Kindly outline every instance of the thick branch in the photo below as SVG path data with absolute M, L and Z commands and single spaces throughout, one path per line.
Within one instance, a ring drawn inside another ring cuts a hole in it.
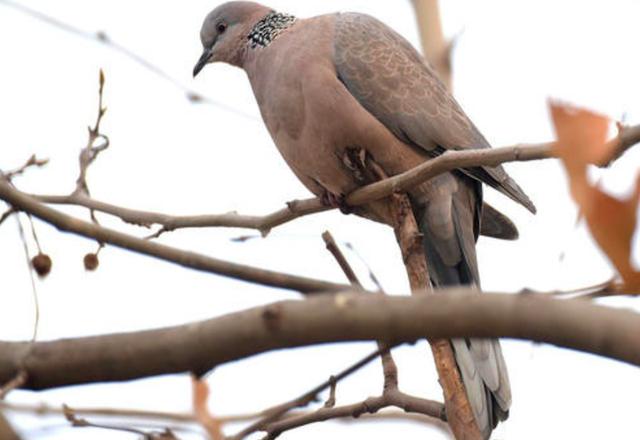
M 606 307 L 579 300 L 558 300 L 531 294 L 512 295 L 463 293 L 470 289 L 451 289 L 440 295 L 420 295 L 409 297 L 353 294 L 321 295 L 301 301 L 285 301 L 187 325 L 146 331 L 32 343 L 0 342 L 0 384 L 10 380 L 22 369 L 29 374 L 24 388 L 41 389 L 85 383 L 125 380 L 156 375 L 191 371 L 202 374 L 217 365 L 271 350 L 332 342 L 362 340 L 412 341 L 421 338 L 486 337 L 511 337 L 549 343 L 605 356 L 640 366 L 640 315 L 631 311 Z
M 20 210 L 29 213 L 54 226 L 61 230 L 70 232 L 105 243 L 178 264 L 193 269 L 222 275 L 242 280 L 275 287 L 295 290 L 306 293 L 322 291 L 333 291 L 347 287 L 344 285 L 271 271 L 217 259 L 193 252 L 182 250 L 155 242 L 141 239 L 96 224 L 83 221 L 50 208 L 29 196 L 13 188 L 7 180 L 0 178 L 0 198 Z
M 168 230 L 199 227 L 234 227 L 256 229 L 266 234 L 273 228 L 303 216 L 326 211 L 333 208 L 323 205 L 319 198 L 314 198 L 289 202 L 287 207 L 264 216 L 250 216 L 233 213 L 210 215 L 175 216 L 166 214 L 128 209 L 86 197 L 47 195 L 35 196 L 42 203 L 77 205 L 116 216 L 128 223 L 146 226 L 157 224 Z M 517 162 L 556 158 L 552 150 L 554 142 L 537 144 L 523 144 L 502 148 L 455 151 L 449 151 L 414 168 L 403 173 L 358 189 L 345 198 L 346 203 L 351 206 L 359 206 L 388 196 L 392 193 L 406 191 L 417 185 L 438 175 L 459 168 L 467 168 L 477 166 L 494 166 L 509 162 Z M 617 143 L 616 152 L 611 161 L 598 165 L 607 166 L 634 145 L 640 142 L 640 125 L 622 128 L 619 137 L 611 142 Z

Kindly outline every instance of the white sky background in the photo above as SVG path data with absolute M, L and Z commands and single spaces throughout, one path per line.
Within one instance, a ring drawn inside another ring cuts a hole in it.
M 246 77 L 240 70 L 220 65 L 210 66 L 193 82 L 190 72 L 201 51 L 198 35 L 202 19 L 219 1 L 143 1 L 129 2 L 42 0 L 22 3 L 88 31 L 103 30 L 118 43 L 138 53 L 189 87 L 250 115 L 246 118 L 213 106 L 190 104 L 179 89 L 112 49 L 51 27 L 0 3 L 0 169 L 17 167 L 33 153 L 52 160 L 44 170 L 32 170 L 15 182 L 23 190 L 42 193 L 66 193 L 73 189 L 77 171 L 77 154 L 86 142 L 86 126 L 95 120 L 98 68 L 106 73 L 105 102 L 109 109 L 102 125 L 112 144 L 89 170 L 89 185 L 95 198 L 130 207 L 179 214 L 228 212 L 259 214 L 279 209 L 285 201 L 309 196 L 283 162 L 263 126 Z M 630 1 L 448 1 L 443 2 L 444 27 L 449 37 L 460 33 L 454 54 L 454 94 L 487 138 L 496 146 L 551 140 L 552 134 L 546 107 L 547 97 L 558 97 L 640 124 L 640 63 L 637 59 L 639 2 Z M 82 255 L 95 250 L 95 244 L 36 222 L 40 242 L 54 260 L 51 276 L 37 284 L 41 310 L 40 340 L 172 325 L 207 318 L 297 295 L 193 271 L 110 247 L 101 251 L 99 271 L 84 273 Z M 636 368 L 587 355 L 524 342 L 503 342 L 514 394 L 511 417 L 493 436 L 502 439 L 573 438 L 627 438 L 637 431 L 637 397 L 640 391 L 640 374 Z M 484 289 L 515 292 L 525 287 L 542 290 L 574 288 L 602 282 L 613 272 L 582 226 L 575 228 L 576 210 L 567 193 L 565 177 L 556 161 L 508 165 L 510 172 L 538 205 L 536 217 L 488 189 L 485 197 L 516 221 L 522 238 L 514 243 L 481 238 L 478 250 Z M 404 294 L 409 290 L 391 229 L 358 218 L 333 212 L 305 218 L 277 229 L 266 239 L 237 244 L 229 240 L 248 231 L 223 229 L 185 230 L 163 235 L 159 241 L 221 258 L 314 277 L 344 281 L 340 270 L 325 249 L 319 234 L 328 228 L 338 240 L 350 242 L 390 292 Z M 372 350 L 374 343 L 318 347 L 266 354 L 218 368 L 210 377 L 213 412 L 224 414 L 258 410 L 302 393 Z M 190 410 L 190 384 L 185 375 L 124 383 L 77 387 L 38 393 L 14 392 L 9 401 L 66 403 L 72 406 L 134 407 L 174 411 Z M 29 277 L 14 218 L 0 226 L 0 341 L 29 339 L 33 324 L 33 305 Z M 417 45 L 417 31 L 409 1 L 316 1 L 272 0 L 269 6 L 303 17 L 342 9 L 376 15 Z M 347 426 L 335 423 L 319 423 L 284 435 L 289 439 L 320 439 L 328 436 L 382 438 L 402 433 L 403 438 L 442 438 L 413 423 L 359 423 Z M 426 343 L 396 351 L 402 389 L 431 398 L 442 399 Z M 28 439 L 129 439 L 135 435 L 67 427 L 62 419 L 11 416 Z M 375 363 L 338 386 L 338 404 L 352 402 L 380 392 L 380 367 Z M 640 160 L 640 151 L 632 151 L 607 171 L 593 172 L 615 194 L 627 194 Z M 103 224 L 144 236 L 148 231 L 121 224 L 119 220 L 101 215 Z M 358 256 L 348 251 L 349 260 L 367 277 Z M 635 307 L 634 301 L 615 300 L 611 304 Z M 70 213 L 88 219 L 86 210 L 68 209 Z M 638 262 L 638 236 L 633 247 Z

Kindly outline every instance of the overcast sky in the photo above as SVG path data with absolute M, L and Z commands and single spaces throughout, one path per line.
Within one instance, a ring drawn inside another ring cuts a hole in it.
M 184 90 L 118 51 L 35 19 L 0 1 L 0 170 L 16 167 L 33 154 L 51 159 L 51 164 L 14 181 L 20 189 L 38 193 L 68 193 L 75 185 L 78 152 L 86 143 L 86 126 L 96 119 L 98 69 L 106 73 L 104 130 L 112 145 L 89 170 L 89 185 L 95 198 L 129 207 L 179 214 L 237 212 L 257 215 L 281 208 L 286 201 L 309 195 L 284 164 L 262 123 L 244 72 L 223 65 L 209 66 L 194 82 L 190 72 L 200 53 L 199 30 L 204 15 L 221 1 L 21 1 L 28 6 L 88 32 L 104 31 L 112 41 L 140 55 L 179 83 L 225 105 L 193 104 L 186 100 Z M 494 1 L 450 0 L 443 3 L 443 23 L 448 36 L 458 35 L 453 56 L 455 94 L 469 115 L 494 146 L 551 140 L 553 136 L 546 105 L 548 97 L 568 100 L 633 124 L 640 124 L 640 62 L 637 56 L 639 3 L 634 1 L 562 1 L 542 0 Z M 37 284 L 41 313 L 39 340 L 173 325 L 211 317 L 297 295 L 192 271 L 110 247 L 101 251 L 99 271 L 85 274 L 81 258 L 96 247 L 94 242 L 61 233 L 36 220 L 41 245 L 54 260 L 51 276 Z M 503 342 L 514 394 L 511 418 L 494 433 L 498 439 L 578 438 L 626 438 L 637 429 L 637 396 L 640 391 L 640 375 L 635 368 L 592 356 L 524 342 Z M 504 242 L 482 238 L 477 246 L 484 289 L 496 291 L 571 289 L 605 281 L 614 273 L 581 224 L 576 227 L 576 208 L 569 198 L 563 171 L 555 161 L 508 165 L 508 170 L 538 205 L 536 217 L 490 189 L 485 198 L 511 217 L 520 228 L 520 241 Z M 333 212 L 302 219 L 274 230 L 268 238 L 239 243 L 230 240 L 248 231 L 224 229 L 177 231 L 160 237 L 160 242 L 243 263 L 342 282 L 341 272 L 325 249 L 319 234 L 328 228 L 341 243 L 350 242 L 356 252 L 344 250 L 365 279 L 367 264 L 389 292 L 405 295 L 409 287 L 391 229 L 367 221 Z M 218 368 L 210 377 L 213 411 L 221 414 L 254 411 L 300 394 L 373 349 L 374 343 L 318 347 L 266 354 Z M 14 392 L 9 401 L 66 403 L 72 406 L 134 407 L 186 412 L 190 403 L 189 380 L 183 375 L 118 384 L 75 387 L 38 393 Z M 0 226 L 0 340 L 26 340 L 32 335 L 34 310 L 29 277 L 14 218 Z M 269 6 L 303 17 L 340 10 L 362 11 L 380 18 L 417 45 L 417 31 L 409 0 L 334 0 L 311 1 L 273 0 Z M 403 438 L 442 438 L 440 433 L 425 434 L 426 427 L 408 423 L 356 424 L 321 423 L 286 434 L 289 439 L 319 439 L 327 436 L 385 438 L 402 430 Z M 442 399 L 426 343 L 397 350 L 402 389 L 430 398 Z M 15 416 L 11 417 L 30 439 L 130 439 L 130 434 L 67 428 L 61 419 Z M 619 195 L 627 194 L 640 164 L 640 151 L 632 151 L 608 170 L 592 172 L 608 190 Z M 378 393 L 382 379 L 377 363 L 338 386 L 338 403 L 348 403 Z M 141 236 L 150 233 L 101 215 L 102 223 Z M 638 308 L 633 301 L 615 300 L 609 304 Z M 635 238 L 634 259 L 639 262 L 640 238 Z M 64 209 L 87 220 L 84 209 Z

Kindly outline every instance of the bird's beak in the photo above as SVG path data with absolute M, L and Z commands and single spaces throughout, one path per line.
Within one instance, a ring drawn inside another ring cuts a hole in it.
M 196 64 L 193 70 L 193 77 L 196 77 L 199 72 L 205 67 L 212 55 L 212 50 L 208 48 L 205 48 L 200 58 Z

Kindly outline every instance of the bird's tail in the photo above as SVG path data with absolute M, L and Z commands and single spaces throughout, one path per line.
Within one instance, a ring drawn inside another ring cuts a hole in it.
M 499 341 L 495 339 L 462 338 L 451 341 L 457 364 L 466 389 L 467 395 L 479 427 L 485 439 L 489 438 L 492 430 L 498 422 L 507 418 L 511 400 L 511 394 L 508 376 Z M 459 211 L 470 208 L 454 196 L 451 203 L 451 217 L 453 221 L 453 235 L 448 237 L 443 237 L 441 231 L 434 224 L 433 216 L 429 216 L 428 209 L 414 209 L 423 237 L 425 253 L 433 287 L 440 287 L 460 285 L 480 285 L 475 252 L 475 242 L 477 230 L 474 234 L 473 213 L 464 213 Z

